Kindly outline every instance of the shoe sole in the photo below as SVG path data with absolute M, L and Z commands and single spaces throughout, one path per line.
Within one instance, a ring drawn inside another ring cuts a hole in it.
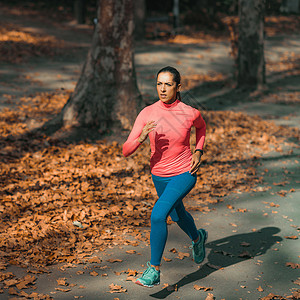
M 144 284 L 137 280 L 136 282 L 135 280 L 135 283 L 141 286 L 142 286 L 146 287 L 151 288 L 155 286 L 160 284 L 160 282 L 156 283 L 152 285 L 148 285 Z
M 204 254 L 204 256 L 202 260 L 198 262 L 195 261 L 195 259 L 194 259 L 195 263 L 199 264 L 203 262 L 206 256 L 205 244 L 207 240 L 208 234 L 208 232 L 206 230 L 202 229 L 203 232 L 204 230 L 205 235 L 204 239 L 203 248 L 204 252 L 203 250 Z

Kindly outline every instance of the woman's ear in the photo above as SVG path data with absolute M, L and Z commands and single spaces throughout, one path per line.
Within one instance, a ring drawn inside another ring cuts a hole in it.
M 177 92 L 180 92 L 181 88 L 181 84 L 178 84 L 177 87 Z

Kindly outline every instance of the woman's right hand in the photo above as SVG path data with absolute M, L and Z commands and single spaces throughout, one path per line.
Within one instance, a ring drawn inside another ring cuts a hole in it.
M 154 130 L 157 125 L 155 122 L 156 121 L 149 121 L 144 127 L 138 139 L 139 144 L 140 143 L 143 143 L 146 139 L 149 133 L 153 130 Z

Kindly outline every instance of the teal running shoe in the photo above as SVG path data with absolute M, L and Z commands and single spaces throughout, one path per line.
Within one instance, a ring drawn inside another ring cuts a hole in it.
M 199 241 L 196 243 L 195 244 L 192 240 L 192 244 L 189 248 L 192 249 L 193 260 L 194 258 L 195 263 L 200 264 L 205 258 L 205 243 L 207 239 L 208 234 L 206 230 L 202 229 L 200 229 L 198 230 L 199 236 Z
M 144 271 L 141 277 L 137 279 L 135 283 L 142 286 L 148 287 L 152 287 L 155 285 L 159 285 L 160 283 L 160 271 L 158 271 L 153 267 L 151 266 L 150 262 L 147 262 L 147 264 L 148 268 Z

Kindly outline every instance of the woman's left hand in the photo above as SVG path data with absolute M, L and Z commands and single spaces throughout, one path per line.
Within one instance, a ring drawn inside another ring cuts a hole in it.
M 190 172 L 192 175 L 196 173 L 200 168 L 201 161 L 201 157 L 202 155 L 200 151 L 197 151 L 193 154 L 191 162 L 191 167 Z

